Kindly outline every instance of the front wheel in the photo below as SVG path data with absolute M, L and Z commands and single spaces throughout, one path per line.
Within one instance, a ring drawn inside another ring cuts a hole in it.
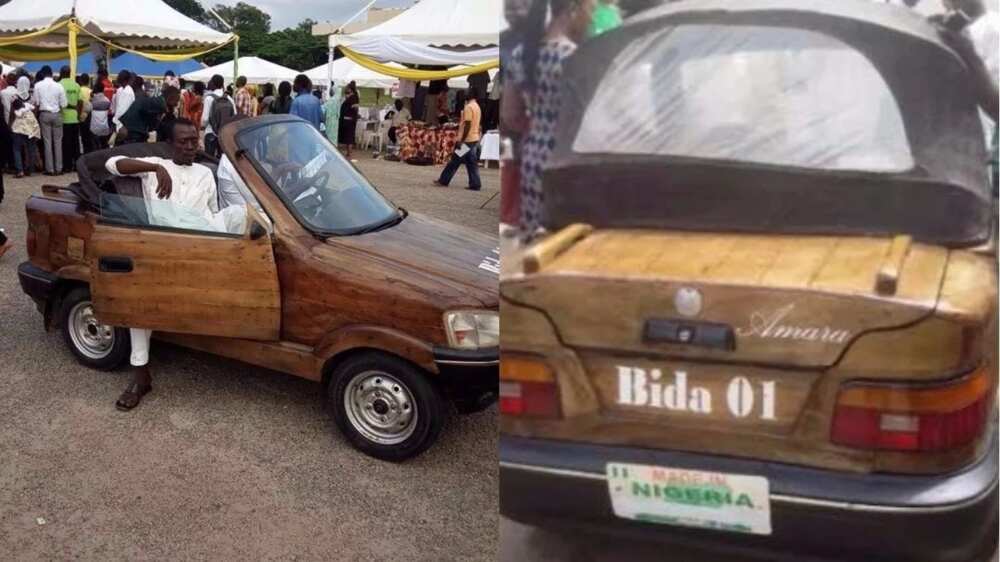
M 384 460 L 398 462 L 416 456 L 432 445 L 439 436 L 448 414 L 447 405 L 439 393 L 426 379 L 421 371 L 400 358 L 375 352 L 371 352 L 348 358 L 334 369 L 328 389 L 328 402 L 338 426 L 356 448 L 369 455 Z
M 102 325 L 95 316 L 89 289 L 80 286 L 69 291 L 62 300 L 59 319 L 64 341 L 80 363 L 88 367 L 101 370 L 113 370 L 119 367 L 128 359 L 130 352 L 130 341 L 128 329 Z

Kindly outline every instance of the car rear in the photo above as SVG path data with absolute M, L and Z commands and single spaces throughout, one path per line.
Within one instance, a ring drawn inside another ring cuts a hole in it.
M 845 559 L 972 560 L 996 543 L 997 482 L 996 431 L 996 264 L 990 256 L 913 242 L 909 237 L 792 236 L 592 229 L 577 224 L 554 235 L 506 265 L 501 284 L 503 328 L 501 339 L 501 512 L 512 518 L 535 523 L 584 525 L 663 539 L 701 542 L 713 548 L 750 549 Z

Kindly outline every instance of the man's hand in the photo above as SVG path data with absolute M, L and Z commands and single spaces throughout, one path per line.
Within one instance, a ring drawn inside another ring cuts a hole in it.
M 157 196 L 161 199 L 168 199 L 172 192 L 172 180 L 166 168 L 158 165 L 155 172 L 158 184 L 157 189 Z
M 128 133 L 127 127 L 121 126 L 116 134 L 116 144 L 121 142 L 127 137 Z

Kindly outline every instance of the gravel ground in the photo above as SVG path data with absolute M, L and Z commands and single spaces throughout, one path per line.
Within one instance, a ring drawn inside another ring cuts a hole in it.
M 421 457 L 401 465 L 380 462 L 356 452 L 340 435 L 320 403 L 318 385 L 278 373 L 156 342 L 151 359 L 156 389 L 134 413 L 118 413 L 112 404 L 129 380 L 126 372 L 106 374 L 78 366 L 56 333 L 44 333 L 38 313 L 18 285 L 15 266 L 24 259 L 24 201 L 44 183 L 41 176 L 16 181 L 7 176 L 7 197 L 0 206 L 0 222 L 16 245 L 0 262 L 0 452 L 0 558 L 10 560 L 92 559 L 427 560 L 496 560 L 498 553 L 496 410 L 453 419 L 437 444 Z M 359 167 L 398 205 L 496 235 L 498 201 L 477 208 L 500 188 L 497 170 L 484 170 L 484 191 L 464 191 L 465 172 L 460 171 L 451 189 L 429 186 L 440 168 L 422 168 L 362 158 Z M 69 184 L 69 175 L 52 183 Z

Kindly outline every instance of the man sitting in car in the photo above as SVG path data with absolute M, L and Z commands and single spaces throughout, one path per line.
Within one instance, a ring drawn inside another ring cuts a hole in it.
M 173 158 L 147 157 L 143 158 L 111 157 L 106 164 L 107 171 L 116 176 L 135 176 L 141 178 L 144 203 L 150 224 L 169 227 L 221 232 L 241 232 L 245 229 L 246 209 L 241 206 L 229 206 L 220 211 L 216 183 L 212 170 L 195 162 L 198 149 L 198 129 L 190 120 L 178 119 L 173 122 L 172 138 Z M 130 326 L 131 348 L 131 363 L 135 368 L 134 378 L 115 404 L 119 410 L 128 411 L 138 405 L 143 396 L 152 390 L 148 358 L 151 330 Z

